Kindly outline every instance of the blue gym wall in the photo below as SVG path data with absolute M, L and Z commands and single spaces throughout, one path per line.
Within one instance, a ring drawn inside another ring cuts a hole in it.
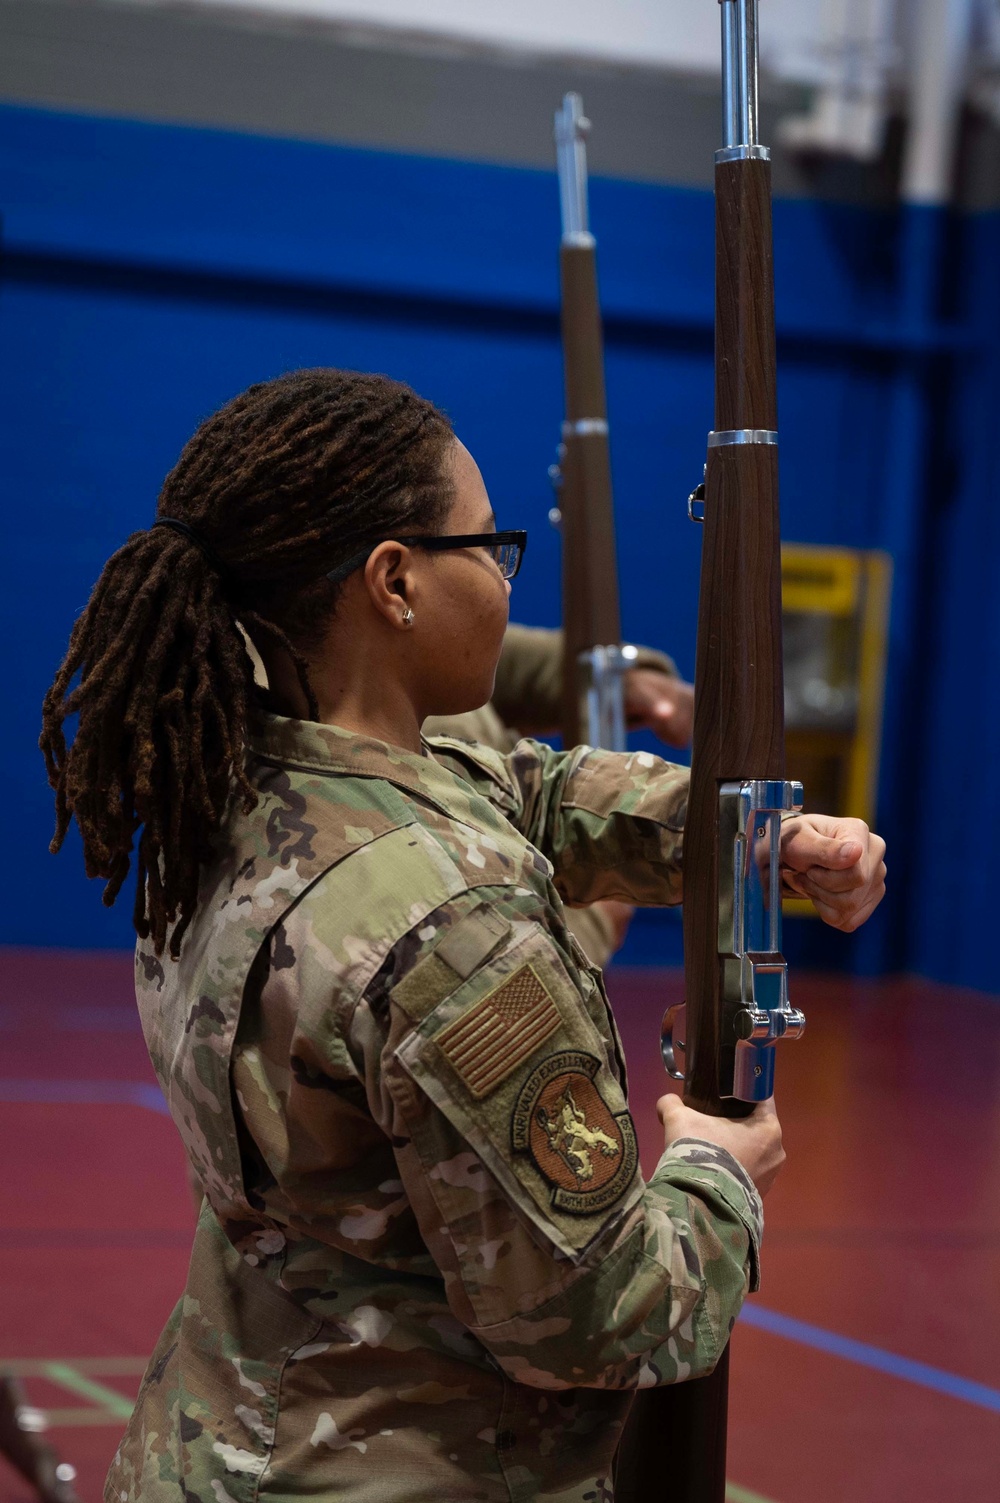
M 558 622 L 558 540 L 548 524 L 550 465 L 562 412 L 556 257 L 559 207 L 552 173 L 11 107 L 0 109 L 0 387 L 7 721 L 3 741 L 7 878 L 0 941 L 107 948 L 130 944 L 128 903 L 108 912 L 82 874 L 78 845 L 50 857 L 51 800 L 36 747 L 39 703 L 103 561 L 133 528 L 149 525 L 161 480 L 196 423 L 245 385 L 306 364 L 387 370 L 442 405 L 481 463 L 502 526 L 528 526 L 532 539 L 513 602 L 517 620 Z M 795 541 L 889 548 L 897 565 L 880 822 L 892 843 L 893 899 L 863 937 L 851 942 L 806 923 L 790 927 L 789 949 L 802 960 L 868 970 L 904 967 L 996 991 L 991 945 L 992 863 L 1000 828 L 989 763 L 1000 741 L 1000 713 L 992 681 L 1000 645 L 996 503 L 1000 217 L 984 214 L 949 225 L 928 211 L 897 215 L 797 199 L 775 203 L 784 536 Z M 692 676 L 699 537 L 685 517 L 685 497 L 700 473 L 712 410 L 712 199 L 703 192 L 598 178 L 592 184 L 592 221 L 599 240 L 625 633 L 665 647 Z M 678 959 L 677 922 L 651 914 L 636 926 L 627 959 Z

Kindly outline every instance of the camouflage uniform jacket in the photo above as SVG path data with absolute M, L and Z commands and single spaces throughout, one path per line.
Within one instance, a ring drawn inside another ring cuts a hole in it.
M 564 755 L 526 740 L 507 757 L 458 743 L 430 743 L 421 757 L 331 727 L 267 717 L 254 741 L 250 767 L 261 801 L 250 816 L 236 810 L 203 885 L 198 912 L 175 965 L 139 944 L 136 987 L 151 1057 L 205 1194 L 185 1291 L 159 1342 L 107 1482 L 107 1503 L 235 1503 L 315 1497 L 372 1503 L 610 1500 L 610 1465 L 633 1388 L 703 1374 L 714 1365 L 755 1271 L 762 1208 L 750 1181 L 730 1155 L 696 1139 L 672 1145 L 647 1185 L 638 1167 L 619 1042 L 600 979 L 567 933 L 563 903 L 617 895 L 651 905 L 678 901 L 686 773 L 651 757 L 578 750 Z

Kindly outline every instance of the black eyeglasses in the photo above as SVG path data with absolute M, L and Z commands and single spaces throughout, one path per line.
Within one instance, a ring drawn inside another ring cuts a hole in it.
M 392 541 L 408 547 L 418 547 L 433 551 L 444 551 L 480 547 L 488 552 L 497 566 L 504 580 L 514 580 L 520 568 L 527 542 L 527 532 L 521 529 L 487 533 L 460 535 L 418 535 L 389 538 L 376 541 L 327 574 L 325 578 L 337 584 L 366 563 L 372 552 L 384 541 Z

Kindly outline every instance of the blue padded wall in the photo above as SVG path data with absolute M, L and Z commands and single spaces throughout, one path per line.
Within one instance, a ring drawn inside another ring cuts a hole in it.
M 300 365 L 329 364 L 383 370 L 406 380 L 447 409 L 485 472 L 501 525 L 527 525 L 532 539 L 513 602 L 515 618 L 549 625 L 558 621 L 558 539 L 545 521 L 551 498 L 546 475 L 562 415 L 556 255 L 558 211 L 554 174 L 11 108 L 0 110 L 0 201 L 5 233 L 0 279 L 0 449 L 6 554 L 3 629 L 10 653 L 3 779 L 8 793 L 8 885 L 0 935 L 5 942 L 103 947 L 130 943 L 127 903 L 108 913 L 81 875 L 78 848 L 48 856 L 51 804 L 36 746 L 39 702 L 103 560 L 132 529 L 149 524 L 161 481 L 196 422 L 244 386 Z M 890 513 L 883 504 L 907 444 L 924 460 L 923 403 L 933 396 L 932 372 L 983 337 L 972 278 L 988 279 L 993 220 L 965 226 L 966 305 L 948 326 L 899 319 L 897 225 L 889 215 L 798 200 L 775 204 L 784 536 L 797 541 L 891 547 L 917 582 L 932 520 L 919 483 Z M 712 198 L 701 192 L 598 179 L 592 186 L 592 220 L 599 240 L 625 633 L 669 650 L 692 675 L 699 535 L 686 519 L 684 499 L 700 472 L 712 409 Z M 859 949 L 806 925 L 789 943 L 806 958 L 842 965 L 940 964 L 909 920 L 925 900 L 920 879 Z M 887 726 L 887 765 L 944 774 L 957 747 L 908 695 Z M 965 610 L 965 569 L 985 566 L 957 536 L 941 541 L 949 560 L 948 587 L 938 604 L 945 655 L 952 603 Z M 677 924 L 650 914 L 634 930 L 629 959 L 677 959 Z M 896 624 L 893 673 L 909 684 L 922 646 L 909 618 Z M 899 852 L 915 849 L 893 796 L 903 784 L 890 770 L 885 808 Z M 917 415 L 899 423 L 899 389 L 909 381 Z M 955 522 L 974 530 L 978 502 L 971 492 Z M 987 986 L 983 966 L 970 952 L 964 979 Z

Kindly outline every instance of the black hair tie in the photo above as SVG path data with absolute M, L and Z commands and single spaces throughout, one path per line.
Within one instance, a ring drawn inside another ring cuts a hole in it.
M 153 527 L 167 527 L 186 538 L 199 550 L 208 563 L 223 580 L 229 576 L 229 570 L 209 544 L 188 524 L 180 519 L 169 517 L 160 517 L 153 523 Z

